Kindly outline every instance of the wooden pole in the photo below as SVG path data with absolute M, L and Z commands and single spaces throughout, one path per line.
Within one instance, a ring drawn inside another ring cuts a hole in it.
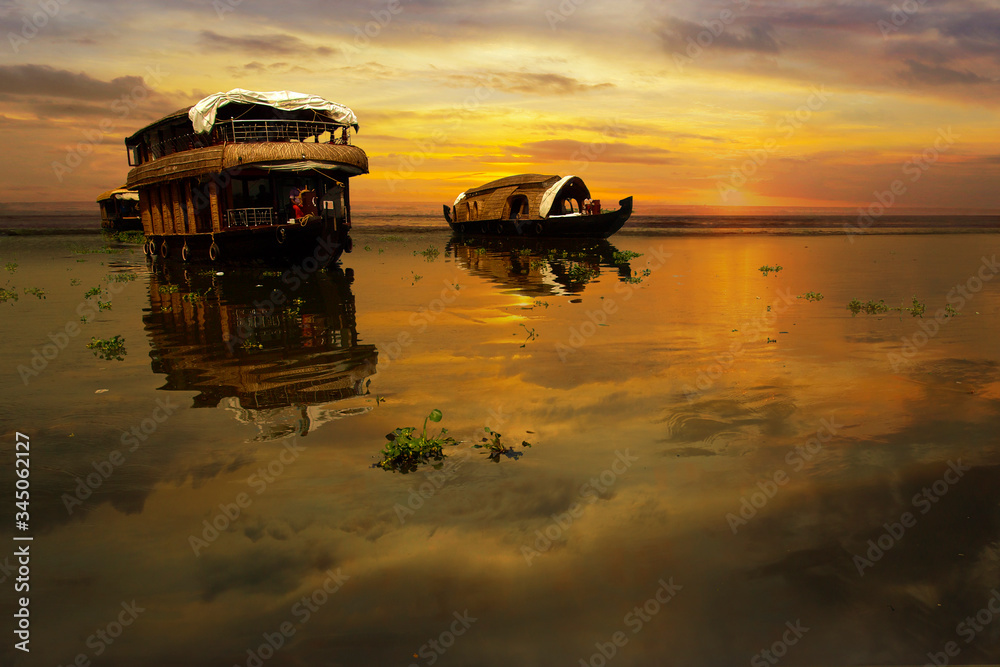
M 197 221 L 194 207 L 192 185 L 191 179 L 185 179 L 184 183 L 185 189 L 188 226 L 188 233 L 197 233 Z
M 182 234 L 187 233 L 184 212 L 182 208 L 182 200 L 179 182 L 175 180 L 170 184 L 173 207 L 173 213 L 175 224 L 175 231 Z
M 149 197 L 149 203 L 152 220 L 152 226 L 154 234 L 161 235 L 164 233 L 164 227 L 160 205 L 160 193 L 158 187 L 148 187 Z
M 144 233 L 148 236 L 153 234 L 153 227 L 152 218 L 150 212 L 149 190 L 144 188 L 140 193 L 140 215 Z
M 209 185 L 209 192 L 213 231 L 218 232 L 222 232 L 221 221 L 221 215 L 219 207 L 219 198 L 218 187 L 215 181 L 212 181 Z

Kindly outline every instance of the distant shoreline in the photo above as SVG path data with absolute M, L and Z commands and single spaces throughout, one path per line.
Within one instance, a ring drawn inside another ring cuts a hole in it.
M 949 234 L 994 233 L 1000 231 L 1000 214 L 905 214 L 897 211 L 875 218 L 861 218 L 849 212 L 781 214 L 744 211 L 740 214 L 715 215 L 674 213 L 669 215 L 634 214 L 618 234 L 625 236 L 647 235 L 654 236 L 739 235 L 761 234 L 780 235 L 824 235 Z M 100 220 L 96 210 L 61 210 L 61 206 L 49 205 L 40 209 L 14 212 L 0 208 L 0 236 L 88 235 L 101 233 Z M 360 210 L 353 213 L 353 233 L 419 233 L 450 232 L 441 214 L 429 212 L 382 211 L 378 212 Z
M 840 226 L 807 226 L 801 227 L 752 225 L 748 226 L 648 227 L 625 227 L 613 236 L 692 236 L 749 235 L 794 236 L 871 236 L 949 234 L 991 234 L 1000 233 L 1000 226 L 980 227 L 957 226 L 953 227 L 923 226 L 872 227 L 865 229 Z M 0 227 L 0 237 L 65 236 L 97 236 L 103 229 L 90 227 L 58 228 L 33 228 L 29 227 L 7 228 Z M 398 225 L 356 225 L 351 232 L 358 235 L 371 234 L 403 234 L 418 235 L 440 233 L 452 234 L 445 225 L 424 226 Z

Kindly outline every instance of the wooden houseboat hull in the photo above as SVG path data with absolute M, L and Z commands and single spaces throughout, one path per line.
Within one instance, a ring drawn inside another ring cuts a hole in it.
M 339 226 L 321 220 L 307 225 L 292 224 L 255 227 L 242 230 L 230 230 L 220 233 L 149 235 L 143 250 L 148 257 L 171 261 L 220 264 L 258 264 L 310 263 L 310 258 L 321 267 L 338 261 L 345 252 L 350 252 L 352 248 L 349 230 L 342 222 Z
M 589 215 L 560 216 L 541 219 L 502 219 L 457 221 L 452 219 L 452 210 L 447 205 L 443 206 L 445 218 L 453 231 L 461 235 L 509 237 L 560 238 L 590 238 L 601 239 L 609 237 L 621 229 L 632 213 L 633 198 L 630 196 L 619 201 L 620 206 L 618 210 L 605 213 Z

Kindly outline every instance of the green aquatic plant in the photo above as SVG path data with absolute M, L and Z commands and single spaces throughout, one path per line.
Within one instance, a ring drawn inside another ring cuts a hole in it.
M 131 273 L 123 272 L 124 273 L 109 274 L 106 278 L 106 282 L 115 282 L 119 283 L 136 281 L 137 277 L 135 274 Z
M 9 262 L 5 264 L 5 269 L 10 273 L 15 273 L 19 265 L 13 262 Z
M 76 254 L 119 254 L 124 252 L 124 250 L 114 248 L 108 245 L 95 249 L 91 248 L 79 247 L 72 248 L 72 252 Z
M 916 296 L 913 296 L 912 303 L 910 308 L 904 308 L 901 310 L 906 310 L 910 312 L 912 317 L 923 317 L 924 312 L 926 311 L 926 307 L 924 303 L 919 302 Z
M 98 300 L 98 307 L 99 311 L 111 310 L 112 306 L 112 301 L 102 301 Z
M 581 264 L 573 264 L 568 271 L 568 276 L 572 282 L 584 282 L 597 277 L 600 275 L 599 269 Z
M 91 342 L 87 344 L 87 348 L 93 350 L 94 354 L 101 359 L 123 361 L 126 354 L 125 341 L 121 335 L 116 335 L 110 339 L 102 339 L 95 337 L 91 337 Z
M 427 435 L 427 421 L 437 423 L 442 420 L 444 414 L 438 409 L 433 409 L 425 419 L 422 431 L 417 436 L 415 427 L 398 428 L 386 436 L 387 443 L 381 451 L 382 460 L 373 465 L 384 470 L 405 474 L 416 471 L 421 464 L 440 461 L 446 456 L 443 450 L 444 446 L 453 446 L 459 444 L 447 434 L 447 429 L 443 428 L 435 435 Z
M 106 234 L 106 238 L 111 241 L 127 244 L 134 244 L 138 245 L 144 243 L 146 239 L 144 232 L 136 230 L 131 230 L 127 231 L 117 231 Z
M 90 288 L 84 295 L 85 300 L 94 296 L 100 296 L 102 292 L 102 288 L 99 286 L 94 287 Z
M 855 316 L 861 312 L 868 314 L 882 314 L 888 312 L 889 308 L 882 299 L 877 302 L 873 300 L 866 302 L 862 302 L 856 298 L 847 304 L 847 308 L 852 312 L 852 316 Z
M 35 287 L 30 288 L 23 288 L 24 294 L 30 294 L 34 296 L 39 299 L 46 299 L 45 292 L 41 288 Z
M 436 247 L 431 246 L 426 249 L 422 251 L 414 251 L 414 256 L 418 255 L 418 254 L 423 256 L 427 262 L 432 262 L 439 256 L 440 252 Z
M 16 301 L 20 298 L 16 291 L 9 290 L 5 288 L 0 287 L 0 303 L 5 303 L 9 301 Z
M 70 286 L 77 286 L 81 284 L 81 280 L 77 278 L 72 278 L 70 281 Z
M 629 263 L 628 262 L 643 255 L 640 253 L 629 251 L 614 251 L 613 256 L 613 263 L 617 265 Z
M 390 235 L 385 236 L 380 236 L 376 239 L 383 242 L 403 242 L 405 241 L 404 237 L 400 236 Z
M 857 297 L 847 304 L 847 309 L 851 311 L 853 317 L 862 312 L 869 314 L 881 314 L 891 311 L 908 312 L 914 317 L 922 317 L 926 310 L 926 305 L 914 296 L 909 307 L 901 305 L 896 307 L 889 307 L 881 298 L 877 303 L 873 300 L 866 302 L 861 302 Z M 952 308 L 949 313 L 950 304 L 945 310 L 947 316 L 958 313 Z
M 159 285 L 158 290 L 159 293 L 175 293 L 179 292 L 179 286 L 175 285 Z
M 501 455 L 515 460 L 521 457 L 524 453 L 506 445 L 502 441 L 502 435 L 494 431 L 488 427 L 483 427 L 488 437 L 483 437 L 481 443 L 473 445 L 474 448 L 486 450 L 489 459 L 494 462 L 499 462 Z M 522 441 L 521 448 L 530 448 L 533 446 L 526 441 Z
M 213 291 L 214 287 L 209 287 L 202 291 L 197 290 L 184 294 L 181 298 L 185 301 L 194 304 L 200 303 L 204 301 L 205 297 Z
M 535 340 L 538 336 L 534 328 L 529 329 L 527 326 L 522 323 L 518 325 L 525 329 L 527 336 L 526 340 L 519 346 L 522 348 L 526 347 L 527 343 Z
M 945 317 L 953 317 L 959 314 L 957 310 L 950 304 L 945 305 Z
M 767 277 L 769 273 L 773 272 L 776 273 L 781 271 L 784 268 L 780 265 L 776 266 L 765 265 L 757 269 L 762 273 L 764 277 Z
M 291 302 L 282 312 L 282 316 L 289 318 L 297 318 L 301 313 L 301 306 L 306 302 L 301 298 L 294 298 Z
M 809 291 L 803 295 L 797 296 L 798 299 L 804 299 L 808 301 L 813 302 L 821 301 L 824 297 L 821 293 Z

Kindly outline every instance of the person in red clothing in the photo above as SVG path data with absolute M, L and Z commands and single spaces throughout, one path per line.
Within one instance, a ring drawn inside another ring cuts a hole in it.
M 294 187 L 291 191 L 289 197 L 294 213 L 294 219 L 300 219 L 305 214 L 302 205 L 301 193 L 305 188 Z

